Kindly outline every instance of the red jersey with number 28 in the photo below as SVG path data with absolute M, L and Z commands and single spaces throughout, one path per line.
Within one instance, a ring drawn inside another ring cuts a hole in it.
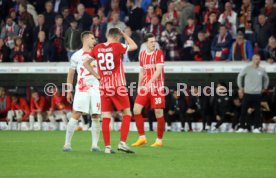
M 97 60 L 97 62 L 98 72 L 101 78 L 100 85 L 101 88 L 113 88 L 126 85 L 126 82 L 124 70 L 122 62 L 121 56 L 127 52 L 128 46 L 120 43 L 111 43 L 109 44 L 103 43 L 96 45 L 93 49 L 90 54 L 93 58 Z
M 158 50 L 152 51 L 154 52 L 149 53 L 145 50 L 141 52 L 139 57 L 140 63 L 140 68 L 141 66 L 144 70 L 143 78 L 142 80 L 142 84 L 143 86 L 147 84 L 148 82 L 153 76 L 156 70 L 156 65 L 164 65 L 164 56 L 162 51 L 157 49 Z M 152 84 L 152 87 L 154 87 L 158 88 L 164 86 L 164 69 L 162 69 L 162 72 Z

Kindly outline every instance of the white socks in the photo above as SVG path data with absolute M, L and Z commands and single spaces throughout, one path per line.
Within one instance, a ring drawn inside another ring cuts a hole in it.
M 33 130 L 34 129 L 34 125 L 35 119 L 33 115 L 30 115 L 29 118 L 30 130 Z
M 71 145 L 71 140 L 75 130 L 77 126 L 78 120 L 74 119 L 75 118 L 70 118 L 69 123 L 68 121 L 66 132 L 65 145 Z
M 37 114 L 37 119 L 39 126 L 39 130 L 43 129 L 42 128 L 42 124 L 43 118 L 41 114 Z
M 99 139 L 101 126 L 100 123 L 100 119 L 92 119 L 92 127 L 91 131 L 92 137 L 92 148 L 98 147 L 98 143 Z

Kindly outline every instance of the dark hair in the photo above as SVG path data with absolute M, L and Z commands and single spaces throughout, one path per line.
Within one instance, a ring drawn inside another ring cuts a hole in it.
M 93 32 L 89 31 L 85 31 L 81 33 L 81 40 L 83 40 L 83 38 L 89 35 L 94 35 Z
M 223 24 L 220 24 L 219 28 L 223 27 L 225 28 L 227 27 Z
M 170 25 L 171 25 L 173 26 L 173 22 L 171 21 L 167 21 L 169 22 L 166 22 L 165 26 Z
M 129 0 L 129 2 L 135 4 L 135 0 Z
M 65 7 L 62 7 L 61 11 L 62 13 L 65 9 L 69 9 L 69 7 L 68 6 L 63 6 Z
M 62 16 L 58 14 L 58 15 L 55 16 L 55 20 L 59 19 L 59 18 L 63 19 L 63 17 Z
M 92 17 L 94 18 L 100 18 L 98 14 L 97 14 Z
M 121 35 L 121 32 L 119 28 L 110 28 L 107 34 L 107 36 L 112 36 L 112 37 L 116 36 Z
M 27 4 L 25 3 L 21 3 L 18 5 L 21 5 L 26 11 L 27 9 Z
M 155 35 L 151 33 L 147 33 L 144 37 L 144 42 L 147 42 L 149 38 L 151 38 L 155 37 Z

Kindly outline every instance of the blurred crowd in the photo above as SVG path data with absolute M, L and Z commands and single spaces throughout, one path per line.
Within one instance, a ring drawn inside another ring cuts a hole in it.
M 176 0 L 57 0 L 0 0 L 0 62 L 54 62 L 67 61 L 73 53 L 81 47 L 80 34 L 84 31 L 92 31 L 99 42 L 104 42 L 106 33 L 110 27 L 117 27 L 123 30 L 134 39 L 139 47 L 143 42 L 143 35 L 150 32 L 156 36 L 160 47 L 165 53 L 166 61 L 250 61 L 253 55 L 257 53 L 261 55 L 262 60 L 272 63 L 276 61 L 276 3 L 270 0 Z M 138 61 L 139 50 L 131 52 L 124 56 L 124 61 Z

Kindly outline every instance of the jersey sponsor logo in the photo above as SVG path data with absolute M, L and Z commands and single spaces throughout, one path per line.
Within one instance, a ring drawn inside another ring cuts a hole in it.
M 155 68 L 155 64 L 146 64 L 142 67 L 145 69 L 150 69 Z

